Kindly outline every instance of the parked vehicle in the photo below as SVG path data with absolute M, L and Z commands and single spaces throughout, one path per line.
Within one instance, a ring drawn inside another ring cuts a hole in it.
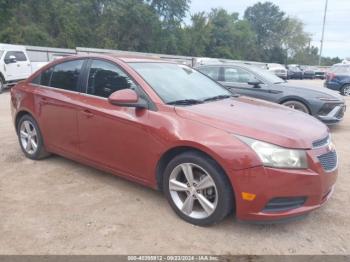
M 338 65 L 334 67 L 331 68 L 329 73 L 327 73 L 327 77 L 325 82 L 325 86 L 330 89 L 338 91 L 343 95 L 346 96 L 350 96 L 350 64 L 344 64 L 342 65 Z
M 300 68 L 303 72 L 303 78 L 306 79 L 315 79 L 315 71 L 312 67 L 308 66 L 300 66 Z
M 217 223 L 233 211 L 239 220 L 258 221 L 271 221 L 302 216 L 324 204 L 332 194 L 337 175 L 337 155 L 330 138 L 328 128 L 321 122 L 303 113 L 278 105 L 245 97 L 234 96 L 224 87 L 190 67 L 163 61 L 140 58 L 118 58 L 111 55 L 97 56 L 78 56 L 55 61 L 11 89 L 12 114 L 20 145 L 26 157 L 35 160 L 46 157 L 52 152 L 163 191 L 171 206 L 182 219 L 197 225 L 208 225 Z
M 342 120 L 346 109 L 345 102 L 343 98 L 333 92 L 326 89 L 322 90 L 317 88 L 294 86 L 289 84 L 280 78 L 265 70 L 246 65 L 236 64 L 219 64 L 215 65 L 211 65 L 198 67 L 197 69 L 228 88 L 234 93 L 266 100 L 287 106 L 305 113 L 310 114 L 327 124 L 335 124 Z
M 287 66 L 288 72 L 287 71 L 288 77 L 288 79 L 303 79 L 303 73 L 301 69 L 300 70 L 299 66 L 295 65 L 289 65 Z
M 287 79 L 288 75 L 288 71 L 287 70 L 283 65 L 274 63 L 269 63 L 271 64 L 267 64 L 267 69 L 274 74 L 279 77 L 283 79 Z
M 35 71 L 47 63 L 34 63 L 30 62 L 26 51 L 24 47 L 15 45 L 0 44 L 0 94 L 7 87 L 11 86 L 21 80 L 25 79 L 29 76 Z
M 319 79 L 324 80 L 326 77 L 326 69 L 318 67 L 314 67 L 315 77 L 317 79 Z

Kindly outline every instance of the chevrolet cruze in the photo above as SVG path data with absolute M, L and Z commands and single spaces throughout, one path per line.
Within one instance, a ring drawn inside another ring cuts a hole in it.
M 38 71 L 28 79 L 16 85 L 11 92 L 11 104 L 14 123 L 23 152 L 29 159 L 38 160 L 53 154 L 60 155 L 162 191 L 177 214 L 186 221 L 198 225 L 216 224 L 233 211 L 239 220 L 268 222 L 293 219 L 302 216 L 324 204 L 332 194 L 337 175 L 337 155 L 327 128 L 324 124 L 310 116 L 286 107 L 242 96 L 235 96 L 222 86 L 199 72 L 186 66 L 164 61 L 140 58 L 122 58 L 109 55 L 97 56 L 75 56 L 55 61 Z

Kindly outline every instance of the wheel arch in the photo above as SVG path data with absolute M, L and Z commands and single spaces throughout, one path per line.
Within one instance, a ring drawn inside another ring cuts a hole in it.
M 20 110 L 16 115 L 14 121 L 16 132 L 18 132 L 18 124 L 20 120 L 24 115 L 28 115 L 31 116 L 38 124 L 38 122 L 35 118 L 33 114 L 28 110 Z
M 313 112 L 310 105 L 308 101 L 301 97 L 297 96 L 287 96 L 289 97 L 284 97 L 277 102 L 282 105 L 284 103 L 290 101 L 296 101 L 301 103 L 305 105 L 309 111 L 311 115 L 312 114 L 313 116 Z
M 213 156 L 206 152 L 198 148 L 191 146 L 177 146 L 170 149 L 163 153 L 158 162 L 156 168 L 156 178 L 157 186 L 158 190 L 162 191 L 163 189 L 163 174 L 169 162 L 175 157 L 180 154 L 187 152 L 196 152 L 201 155 L 207 157 L 213 161 L 222 172 L 230 184 L 231 186 L 232 194 L 235 198 L 235 192 L 234 185 L 232 185 L 231 181 L 225 170 L 222 166 Z

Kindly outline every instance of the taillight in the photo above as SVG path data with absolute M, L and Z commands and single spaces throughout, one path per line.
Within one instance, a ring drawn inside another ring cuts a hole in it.
M 336 76 L 334 73 L 327 73 L 327 80 L 329 81 L 333 80 Z

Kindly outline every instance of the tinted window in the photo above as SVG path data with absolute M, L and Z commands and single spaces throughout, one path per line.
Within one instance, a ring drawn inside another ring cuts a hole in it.
M 285 81 L 282 79 L 278 77 L 274 74 L 266 70 L 261 69 L 256 67 L 249 67 L 249 70 L 253 71 L 253 72 L 261 78 L 263 78 L 265 81 L 276 84 L 280 83 L 284 83 Z
M 200 68 L 199 71 L 200 71 L 213 79 L 217 81 L 219 80 L 219 77 L 220 67 L 207 67 L 205 68 Z
M 243 70 L 239 68 L 224 68 L 224 72 L 225 82 L 230 82 L 247 83 L 251 81 L 256 81 L 256 79 L 253 74 L 245 70 Z
M 130 66 L 134 68 L 155 91 L 165 103 L 169 103 L 180 100 L 185 100 L 189 99 L 202 100 L 216 96 L 227 95 L 231 95 L 231 93 L 211 79 L 206 76 L 187 66 L 175 64 L 150 62 L 151 63 L 129 63 Z
M 120 90 L 124 89 L 133 88 L 136 86 L 132 81 L 117 65 L 107 62 L 99 60 L 94 60 L 91 65 L 89 75 L 87 93 L 89 94 L 107 98 L 113 93 Z
M 25 52 L 19 51 L 8 51 L 6 54 L 5 59 L 10 59 L 10 56 L 15 56 L 17 61 L 21 62 L 22 61 L 27 61 L 27 59 L 24 53 Z
M 32 82 L 32 83 L 45 86 L 49 86 L 49 85 L 53 70 L 53 68 L 51 68 L 45 71 L 34 79 Z
M 66 90 L 74 91 L 78 91 L 78 81 L 82 66 L 84 61 L 82 60 L 75 60 L 73 61 L 65 62 L 61 64 L 56 65 L 53 70 L 51 78 L 50 86 L 53 87 Z M 49 79 L 50 74 L 49 72 L 45 72 L 42 76 L 43 83 L 47 83 L 48 77 Z

